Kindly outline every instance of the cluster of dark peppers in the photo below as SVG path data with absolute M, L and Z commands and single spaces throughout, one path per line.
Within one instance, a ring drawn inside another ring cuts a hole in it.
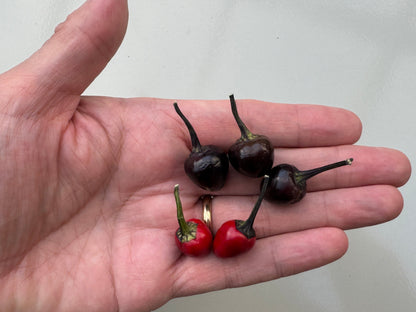
M 257 178 L 263 177 L 260 186 L 260 193 L 256 203 L 250 215 L 247 220 L 231 220 L 224 223 L 218 230 L 214 236 L 204 221 L 197 219 L 192 219 L 185 221 L 179 196 L 179 186 L 175 185 L 174 192 L 177 209 L 177 217 L 179 225 L 175 235 L 176 243 L 181 251 L 186 255 L 197 256 L 207 255 L 213 249 L 215 255 L 222 258 L 235 256 L 249 250 L 255 245 L 256 235 L 253 224 L 263 198 L 269 202 L 281 204 L 292 204 L 300 201 L 306 194 L 306 181 L 317 174 L 346 165 L 351 165 L 353 158 L 308 170 L 302 171 L 289 164 L 279 164 L 273 168 L 274 156 L 274 149 L 272 143 L 266 136 L 252 133 L 243 122 L 239 116 L 234 96 L 230 95 L 231 110 L 242 136 L 233 143 L 227 152 L 214 145 L 201 145 L 193 126 L 180 110 L 177 103 L 174 103 L 174 108 L 185 124 L 190 134 L 192 149 L 190 154 L 184 163 L 184 171 L 192 181 L 201 188 L 210 191 L 220 190 L 225 184 L 229 169 L 229 163 L 240 173 L 248 177 Z

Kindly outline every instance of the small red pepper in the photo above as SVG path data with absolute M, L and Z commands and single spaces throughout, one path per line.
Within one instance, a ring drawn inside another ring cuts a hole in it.
M 265 175 L 261 192 L 255 205 L 249 217 L 246 221 L 240 220 L 231 220 L 226 222 L 220 227 L 215 235 L 213 246 L 214 254 L 217 256 L 222 258 L 235 256 L 248 251 L 254 246 L 256 239 L 256 234 L 253 225 L 256 216 L 264 196 L 269 179 L 269 176 Z
M 179 227 L 176 232 L 175 239 L 177 245 L 180 250 L 185 254 L 191 256 L 201 256 L 209 254 L 211 250 L 212 243 L 213 237 L 211 232 L 207 225 L 202 220 L 196 219 L 191 219 L 186 222 L 183 213 L 182 206 L 179 195 L 179 185 L 175 185 L 174 190 L 174 194 L 176 202 L 177 210 L 177 216 Z

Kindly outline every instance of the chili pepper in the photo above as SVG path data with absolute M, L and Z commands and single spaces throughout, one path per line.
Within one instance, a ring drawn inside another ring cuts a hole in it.
M 218 230 L 215 236 L 213 244 L 213 248 L 215 255 L 222 258 L 235 256 L 248 251 L 254 246 L 256 239 L 256 234 L 253 225 L 256 216 L 259 209 L 265 193 L 269 179 L 269 175 L 265 175 L 264 177 L 262 189 L 257 201 L 249 217 L 246 221 L 240 220 L 231 220 L 224 223 Z
M 351 165 L 353 161 L 353 157 L 348 159 L 313 169 L 301 171 L 294 166 L 289 164 L 281 164 L 274 167 L 269 171 L 270 179 L 265 195 L 266 200 L 273 203 L 284 204 L 292 204 L 301 201 L 306 194 L 307 188 L 306 181 L 310 178 L 325 171 L 347 165 Z
M 176 202 L 177 210 L 177 216 L 179 227 L 176 232 L 175 239 L 177 245 L 180 250 L 185 254 L 191 256 L 201 256 L 206 255 L 210 252 L 213 238 L 210 230 L 206 224 L 202 220 L 198 219 L 191 219 L 185 222 L 182 206 L 179 195 L 179 185 L 177 184 L 174 188 L 174 194 Z
M 237 140 L 229 147 L 228 154 L 229 160 L 232 166 L 239 172 L 250 177 L 260 177 L 267 173 L 272 167 L 274 159 L 274 148 L 269 138 L 263 135 L 257 134 L 253 134 L 244 123 L 239 116 L 234 95 L 229 95 L 233 115 L 241 132 L 241 137 Z
M 214 191 L 221 189 L 225 184 L 229 169 L 229 161 L 226 152 L 219 147 L 214 145 L 201 145 L 197 135 L 192 125 L 179 108 L 178 104 L 175 101 L 174 106 L 175 110 L 187 127 L 190 135 L 192 146 L 192 150 L 188 157 L 184 163 L 184 169 L 187 176 L 197 185 L 205 190 Z

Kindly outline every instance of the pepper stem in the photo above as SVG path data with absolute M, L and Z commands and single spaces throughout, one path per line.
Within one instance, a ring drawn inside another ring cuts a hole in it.
M 179 194 L 179 184 L 176 184 L 174 187 L 174 194 L 176 203 L 177 211 L 177 218 L 179 225 L 181 231 L 184 236 L 190 233 L 190 229 L 186 221 L 185 220 L 183 212 L 182 205 Z
M 233 115 L 241 132 L 241 139 L 245 141 L 249 140 L 253 138 L 253 135 L 244 123 L 239 116 L 237 109 L 236 102 L 233 94 L 232 93 L 229 97 L 231 105 Z
M 265 174 L 262 187 L 260 194 L 254 207 L 250 215 L 247 220 L 242 223 L 239 227 L 239 230 L 244 233 L 246 233 L 245 230 L 247 230 L 247 234 L 253 228 L 253 224 L 260 207 L 266 191 L 269 180 L 269 176 Z
M 349 159 L 324 166 L 321 167 L 308 170 L 302 171 L 297 172 L 295 175 L 296 182 L 304 181 L 320 173 L 343 166 L 347 165 L 351 165 L 353 161 L 353 158 L 349 158 Z
M 175 110 L 184 122 L 186 126 L 188 129 L 191 139 L 192 147 L 192 151 L 195 152 L 200 152 L 201 150 L 201 146 L 200 142 L 192 125 L 179 108 L 178 104 L 176 102 L 172 105 L 174 105 Z

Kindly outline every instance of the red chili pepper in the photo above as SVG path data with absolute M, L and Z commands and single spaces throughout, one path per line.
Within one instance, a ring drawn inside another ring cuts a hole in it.
M 269 179 L 269 176 L 265 175 L 262 189 L 257 201 L 249 217 L 246 221 L 240 220 L 231 220 L 224 223 L 218 230 L 214 237 L 213 248 L 215 255 L 222 258 L 235 256 L 248 251 L 254 246 L 256 239 L 256 234 L 253 225 L 256 216 L 264 196 Z
M 192 219 L 185 221 L 183 213 L 182 206 L 179 195 L 179 185 L 175 185 L 174 190 L 174 194 L 176 202 L 177 210 L 177 216 L 179 227 L 176 232 L 175 239 L 177 245 L 180 250 L 185 254 L 191 256 L 202 256 L 210 253 L 213 238 L 210 230 L 206 224 L 202 220 L 196 219 Z

